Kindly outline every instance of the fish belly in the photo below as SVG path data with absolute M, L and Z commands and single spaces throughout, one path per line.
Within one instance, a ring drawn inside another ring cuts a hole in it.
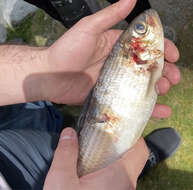
M 150 117 L 157 98 L 157 95 L 154 87 L 155 83 L 151 81 L 152 77 L 150 72 L 145 74 L 141 73 L 135 73 L 132 67 L 126 66 L 125 61 L 122 57 L 115 54 L 114 52 L 108 59 L 105 64 L 100 77 L 92 93 L 91 98 L 87 106 L 86 113 L 84 111 L 85 118 L 80 127 L 82 128 L 79 139 L 80 145 L 80 154 L 78 166 L 78 172 L 80 176 L 90 173 L 107 166 L 117 159 L 130 148 L 134 145 L 141 135 Z

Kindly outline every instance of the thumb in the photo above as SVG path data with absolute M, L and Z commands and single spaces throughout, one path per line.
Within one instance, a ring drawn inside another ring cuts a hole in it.
M 50 168 L 45 182 L 44 189 L 52 189 L 53 186 L 56 190 L 57 185 L 59 187 L 63 187 L 67 184 L 71 183 L 73 180 L 78 181 L 75 179 L 78 179 L 77 174 L 77 169 L 78 149 L 78 141 L 76 132 L 71 128 L 65 128 L 61 134 L 57 148 L 54 155 L 53 161 Z
M 149 152 L 146 144 L 143 138 L 141 138 L 134 146 L 133 148 L 132 148 L 125 154 L 123 156 L 120 160 L 120 164 L 125 168 L 130 178 L 133 182 L 137 182 L 138 176 L 139 176 L 141 172 L 144 167 L 149 155 Z
M 108 7 L 90 16 L 84 18 L 80 23 L 82 23 L 86 29 L 92 32 L 99 33 L 101 33 L 105 31 L 113 26 L 128 16 L 129 13 L 131 12 L 135 5 L 136 1 L 137 0 L 121 0 L 116 3 L 115 3 Z
M 54 156 L 53 162 L 51 167 L 55 169 L 56 170 L 58 169 L 63 171 L 63 173 L 69 174 L 71 175 L 72 173 L 75 177 L 77 174 L 77 168 L 78 150 L 78 141 L 76 132 L 71 128 L 65 128 L 61 134 L 59 142 L 56 150 Z

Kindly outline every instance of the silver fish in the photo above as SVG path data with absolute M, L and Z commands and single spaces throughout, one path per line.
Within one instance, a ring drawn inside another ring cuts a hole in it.
M 107 166 L 119 158 L 135 144 L 140 137 L 147 123 L 150 118 L 157 99 L 157 94 L 155 88 L 156 81 L 161 77 L 164 63 L 164 38 L 162 25 L 158 15 L 155 10 L 150 9 L 141 14 L 134 20 L 116 43 L 110 55 L 107 59 L 104 65 L 99 78 L 87 102 L 79 119 L 78 126 L 81 129 L 79 134 L 80 152 L 78 167 L 78 172 L 79 176 L 85 175 Z

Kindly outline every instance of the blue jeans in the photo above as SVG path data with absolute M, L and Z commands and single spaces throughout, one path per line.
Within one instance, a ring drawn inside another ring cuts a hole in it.
M 52 161 L 54 151 L 56 148 L 61 130 L 63 129 L 63 120 L 62 116 L 51 103 L 47 102 L 40 101 L 40 102 L 21 104 L 0 107 L 0 171 L 4 176 L 11 188 L 15 190 L 26 190 L 31 189 L 38 190 L 43 188 L 44 181 L 49 168 Z

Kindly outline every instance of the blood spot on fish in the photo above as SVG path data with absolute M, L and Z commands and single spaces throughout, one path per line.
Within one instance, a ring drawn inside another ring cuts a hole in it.
M 104 114 L 100 115 L 100 116 L 96 118 L 96 122 L 99 123 L 106 123 L 109 119 L 109 117 L 105 114 Z
M 105 121 L 109 121 L 110 119 L 110 117 L 105 113 L 104 112 L 103 116 L 105 119 Z
M 133 38 L 132 40 L 128 42 L 129 41 L 125 41 L 124 43 L 124 47 L 122 51 L 123 56 L 127 58 L 128 60 L 129 56 L 130 55 L 133 59 L 133 61 L 137 64 L 146 64 L 147 62 L 148 61 L 141 60 L 138 56 L 139 53 L 143 53 L 145 50 L 145 49 L 141 44 L 140 38 Z M 124 65 L 129 66 L 131 65 L 130 60 L 129 62 L 125 64 L 124 62 Z
M 120 117 L 116 114 L 114 113 L 110 107 L 111 106 L 105 105 L 100 105 L 99 111 L 100 110 L 96 117 L 96 122 L 99 123 L 105 123 L 104 129 L 110 132 L 111 133 L 113 133 L 114 130 L 119 123 L 120 121 Z
M 147 22 L 150 26 L 155 27 L 156 25 L 154 19 L 151 17 L 149 17 Z
M 118 122 L 120 119 L 116 116 L 111 113 L 103 113 L 100 115 L 101 116 L 97 118 L 97 121 L 101 123 L 109 122 L 113 124 L 114 123 Z
M 106 113 L 103 115 L 106 117 L 107 121 L 110 121 L 111 123 L 115 123 L 119 122 L 120 118 L 116 117 L 118 116 L 112 115 L 114 114 L 109 115 Z
M 122 65 L 128 67 L 132 66 L 133 64 L 133 62 L 129 60 L 125 60 L 127 61 L 122 62 Z
M 114 143 L 118 143 L 119 139 L 117 136 L 114 136 L 113 141 Z
M 144 73 L 145 71 L 146 70 L 142 67 L 140 67 L 139 70 L 140 73 Z
M 158 62 L 154 61 L 156 62 L 153 62 L 152 65 L 151 63 L 147 69 L 147 71 L 151 72 L 157 68 Z
M 141 65 L 146 64 L 147 64 L 147 61 L 146 60 L 142 60 L 136 55 L 138 54 L 133 53 L 132 58 L 133 56 L 133 59 L 136 63 L 137 64 Z
M 145 48 L 141 46 L 141 42 L 140 42 L 139 38 L 133 38 L 133 40 L 131 44 L 131 46 L 134 51 L 143 52 L 145 51 Z

